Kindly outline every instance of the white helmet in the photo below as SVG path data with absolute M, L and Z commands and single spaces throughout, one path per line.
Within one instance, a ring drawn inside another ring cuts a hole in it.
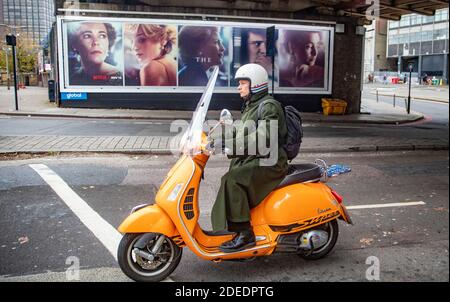
M 235 80 L 241 80 L 245 79 L 250 81 L 250 90 L 252 94 L 255 94 L 264 90 L 264 89 L 268 89 L 268 74 L 266 70 L 261 65 L 252 63 L 251 64 L 247 64 L 240 67 L 236 72 L 235 76 Z

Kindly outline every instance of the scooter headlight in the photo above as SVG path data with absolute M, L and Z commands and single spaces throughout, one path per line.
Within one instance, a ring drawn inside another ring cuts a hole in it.
M 183 183 L 180 183 L 176 185 L 169 195 L 168 198 L 169 201 L 175 201 L 179 193 L 183 186 Z

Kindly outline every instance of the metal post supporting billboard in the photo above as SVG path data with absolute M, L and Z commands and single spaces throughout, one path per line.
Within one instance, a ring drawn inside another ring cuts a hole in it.
M 275 51 L 276 47 L 275 42 L 276 42 L 276 38 L 275 34 L 276 34 L 275 30 L 275 26 L 271 26 L 271 27 L 266 28 L 266 56 L 270 56 L 271 57 L 272 65 L 272 96 L 274 96 L 275 72 L 274 74 L 275 68 Z

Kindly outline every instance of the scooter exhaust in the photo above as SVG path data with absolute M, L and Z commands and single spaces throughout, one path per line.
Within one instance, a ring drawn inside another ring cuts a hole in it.
M 311 251 L 317 248 L 319 248 L 325 245 L 328 241 L 329 235 L 326 231 L 318 230 L 313 230 L 303 234 L 300 239 L 300 242 L 299 249 Z
M 277 247 L 275 251 L 277 253 L 297 253 L 301 251 L 305 252 L 312 251 L 323 246 L 327 243 L 329 238 L 329 234 L 325 231 L 319 230 L 312 230 L 302 233 L 297 233 L 285 235 L 281 235 L 278 240 Z

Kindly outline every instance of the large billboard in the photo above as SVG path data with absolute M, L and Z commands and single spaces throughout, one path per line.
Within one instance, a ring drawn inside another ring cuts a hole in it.
M 270 84 L 274 81 L 276 93 L 308 93 L 327 94 L 331 93 L 331 84 L 334 28 L 330 26 L 317 26 L 276 24 L 276 53 L 274 63 L 267 54 L 266 28 L 274 24 L 202 21 L 108 18 L 69 16 L 59 16 L 57 25 L 59 37 L 58 50 L 60 66 L 60 91 L 65 92 L 133 92 L 144 93 L 159 92 L 201 92 L 213 67 L 218 65 L 220 70 L 216 87 L 217 92 L 236 92 L 234 74 L 239 67 L 248 63 L 258 63 L 268 71 Z

